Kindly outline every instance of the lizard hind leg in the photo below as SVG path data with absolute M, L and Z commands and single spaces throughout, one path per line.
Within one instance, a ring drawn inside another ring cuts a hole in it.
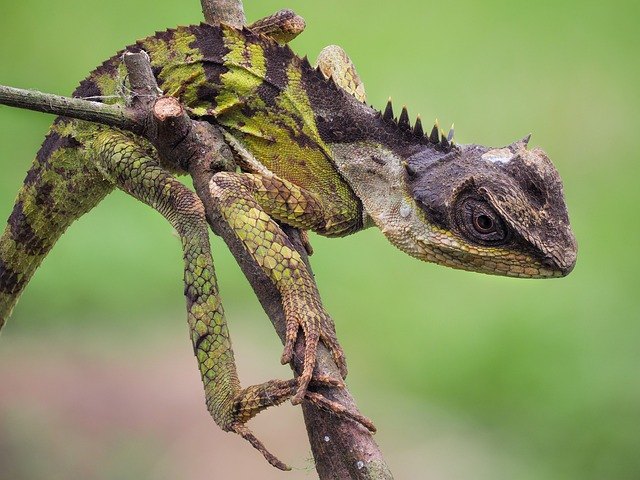
M 280 469 L 289 469 L 286 465 L 273 456 L 245 425 L 249 420 L 268 407 L 278 405 L 294 395 L 298 384 L 298 380 L 274 380 L 242 389 L 238 377 L 229 332 L 220 298 L 210 250 L 208 231 L 204 208 L 199 197 L 162 168 L 157 160 L 149 156 L 147 151 L 127 135 L 111 131 L 97 136 L 92 148 L 99 167 L 119 188 L 152 207 L 164 216 L 178 232 L 182 243 L 184 263 L 184 292 L 186 298 L 189 330 L 204 386 L 207 407 L 216 423 L 224 430 L 238 433 L 260 451 L 271 464 Z

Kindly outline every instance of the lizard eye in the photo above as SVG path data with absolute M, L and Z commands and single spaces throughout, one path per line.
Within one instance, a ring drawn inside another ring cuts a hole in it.
M 493 219 L 487 215 L 483 213 L 473 216 L 473 225 L 476 230 L 481 234 L 487 234 L 493 232 L 495 229 L 495 227 Z
M 483 200 L 475 197 L 467 196 L 459 201 L 456 207 L 455 215 L 457 224 L 462 234 L 469 240 L 475 243 L 490 245 L 494 245 L 504 243 L 508 238 L 509 232 L 506 226 L 495 210 Z

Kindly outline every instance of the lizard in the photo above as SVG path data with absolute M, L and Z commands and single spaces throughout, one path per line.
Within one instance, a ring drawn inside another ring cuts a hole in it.
M 215 173 L 208 188 L 223 218 L 281 294 L 287 325 L 282 364 L 291 363 L 295 340 L 302 334 L 304 342 L 303 372 L 297 379 L 271 381 L 241 389 L 213 265 L 204 210 L 201 200 L 174 176 L 187 172 L 184 164 L 167 164 L 146 141 L 127 132 L 88 122 L 58 116 L 26 176 L 0 241 L 0 329 L 37 268 L 66 229 L 117 187 L 159 211 L 179 233 L 183 250 L 185 295 L 190 336 L 203 382 L 207 407 L 217 425 L 246 439 L 276 468 L 288 468 L 267 450 L 245 424 L 259 412 L 290 399 L 295 405 L 307 398 L 374 429 L 364 417 L 344 411 L 308 389 L 311 382 L 341 387 L 341 381 L 313 376 L 318 342 L 326 344 L 344 378 L 347 372 L 344 354 L 337 340 L 333 322 L 323 306 L 311 273 L 281 228 L 282 224 L 331 237 L 342 237 L 376 225 L 393 245 L 417 259 L 450 267 L 489 274 L 527 278 L 559 278 L 571 272 L 576 262 L 577 244 L 570 225 L 561 178 L 543 149 L 528 149 L 529 137 L 499 148 L 454 142 L 453 129 L 446 135 L 437 124 L 425 132 L 420 116 L 412 126 L 405 106 L 396 118 L 390 101 L 382 112 L 368 105 L 363 84 L 347 54 L 335 45 L 321 52 L 316 67 L 285 45 L 291 38 L 291 15 L 275 15 L 246 28 L 203 24 L 169 29 L 138 41 L 96 68 L 72 94 L 109 103 L 126 102 L 127 81 L 122 60 L 122 53 L 146 51 L 160 89 L 183 104 L 192 118 L 208 121 L 220 128 L 235 154 L 237 169 Z

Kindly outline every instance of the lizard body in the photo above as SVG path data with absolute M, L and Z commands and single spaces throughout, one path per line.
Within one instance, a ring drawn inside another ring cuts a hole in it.
M 332 384 L 332 379 L 312 379 L 317 342 L 325 342 L 345 376 L 344 356 L 307 268 L 275 221 L 328 236 L 344 236 L 376 224 L 395 246 L 420 259 L 467 270 L 522 277 L 550 277 L 567 275 L 575 264 L 576 248 L 557 172 L 542 150 L 527 150 L 526 140 L 498 149 L 475 145 L 457 146 L 437 128 L 425 135 L 420 120 L 411 128 L 406 110 L 395 120 L 390 103 L 383 114 L 364 104 L 364 89 L 347 57 L 331 49 L 322 54 L 319 69 L 267 36 L 248 29 L 239 30 L 226 26 L 198 25 L 157 33 L 125 49 L 129 52 L 146 51 L 163 94 L 178 98 L 192 116 L 219 125 L 236 154 L 239 171 L 216 173 L 209 187 L 224 217 L 249 252 L 281 292 L 287 323 L 287 337 L 282 362 L 289 362 L 300 330 L 305 336 L 304 371 L 299 381 L 274 381 L 241 390 L 208 244 L 203 208 L 198 198 L 175 180 L 170 172 L 184 173 L 186 165 L 167 165 L 144 140 L 116 130 L 77 120 L 58 117 L 30 169 L 0 241 L 0 326 L 4 323 L 34 271 L 69 225 L 100 202 L 116 186 L 156 209 L 172 223 L 182 238 L 185 263 L 185 292 L 191 337 L 205 386 L 207 404 L 217 424 L 250 440 L 276 467 L 285 468 L 251 434 L 244 424 L 257 413 L 292 396 L 297 403 L 304 398 L 310 381 Z M 114 56 L 93 72 L 75 90 L 74 96 L 122 103 L 127 86 L 121 55 Z

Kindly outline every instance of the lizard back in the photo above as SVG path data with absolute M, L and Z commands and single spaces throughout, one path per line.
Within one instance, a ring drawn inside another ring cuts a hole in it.
M 121 57 L 124 51 L 148 51 L 160 87 L 165 94 L 178 97 L 194 116 L 213 119 L 235 138 L 269 170 L 322 196 L 329 195 L 340 200 L 335 203 L 346 212 L 361 208 L 357 198 L 331 162 L 330 149 L 320 134 L 308 92 L 314 90 L 317 98 L 334 97 L 332 101 L 338 104 L 346 95 L 287 47 L 283 47 L 264 36 L 223 26 L 217 27 L 202 24 L 159 32 L 134 44 L 107 60 L 82 81 L 72 96 L 108 103 L 123 103 L 127 97 L 126 72 Z M 103 126 L 77 120 L 57 117 L 37 154 L 19 192 L 7 225 L 0 239 L 0 328 L 5 321 L 33 274 L 59 238 L 74 221 L 92 209 L 113 189 L 113 185 L 102 176 L 86 153 L 85 147 Z M 347 227 L 356 230 L 359 224 Z
M 300 58 L 287 46 L 281 46 L 271 39 L 246 29 L 239 30 L 226 26 L 215 27 L 203 24 L 164 32 L 138 42 L 138 46 L 149 53 L 160 87 L 166 95 L 178 97 L 189 108 L 191 116 L 211 120 L 220 126 L 268 170 L 322 197 L 334 199 L 338 209 L 350 212 L 361 209 L 359 201 L 332 161 L 331 148 L 319 122 L 320 102 L 332 113 L 339 112 L 351 97 L 311 66 L 306 58 Z M 356 230 L 359 225 L 351 225 L 351 229 Z

